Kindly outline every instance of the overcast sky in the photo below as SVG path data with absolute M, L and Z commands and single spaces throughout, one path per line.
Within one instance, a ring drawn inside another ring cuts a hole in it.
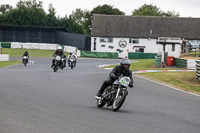
M 111 5 L 115 8 L 117 8 L 121 11 L 122 11 L 127 15 L 131 15 L 134 10 L 134 9 L 138 9 L 140 7 L 145 4 L 152 4 L 160 9 L 165 12 L 168 11 L 172 11 L 179 12 L 181 18 L 182 17 L 187 17 L 200 18 L 200 0 L 36 0 L 39 1 L 43 1 L 43 7 L 46 12 L 48 12 L 48 8 L 50 3 L 52 3 L 56 11 L 56 15 L 62 17 L 63 17 L 67 14 L 68 15 L 72 13 L 72 11 L 75 11 L 75 9 L 79 8 L 83 10 L 87 10 L 91 11 L 94 8 L 100 5 L 106 4 Z M 17 2 L 21 1 L 19 0 L 0 0 L 0 5 L 4 4 L 8 4 L 14 7 L 16 7 Z

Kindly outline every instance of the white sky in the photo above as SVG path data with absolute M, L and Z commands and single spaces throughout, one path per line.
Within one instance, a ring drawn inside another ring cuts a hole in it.
M 158 7 L 159 8 L 163 11 L 172 11 L 179 12 L 181 18 L 182 17 L 187 17 L 200 18 L 200 0 L 36 0 L 39 1 L 43 1 L 43 7 L 46 12 L 48 12 L 48 8 L 50 3 L 52 3 L 56 11 L 56 15 L 62 17 L 64 17 L 66 14 L 69 15 L 78 8 L 82 9 L 83 10 L 87 10 L 91 11 L 94 8 L 100 5 L 106 4 L 111 5 L 115 8 L 117 8 L 121 11 L 122 11 L 127 15 L 131 15 L 134 10 L 134 9 L 138 9 L 140 7 L 145 4 L 153 4 L 153 5 Z M 0 5 L 4 4 L 8 4 L 14 7 L 16 7 L 17 2 L 21 1 L 19 0 L 0 0 Z

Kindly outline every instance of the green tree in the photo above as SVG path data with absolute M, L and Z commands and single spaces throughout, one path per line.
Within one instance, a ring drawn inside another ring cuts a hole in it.
M 13 7 L 7 4 L 5 5 L 1 5 L 0 8 L 0 15 L 4 14 L 4 13 L 8 12 L 13 9 Z
M 46 25 L 49 27 L 54 27 L 58 26 L 58 21 L 59 21 L 56 16 L 56 13 L 55 8 L 54 10 L 52 3 L 51 5 L 50 3 L 48 12 L 47 16 L 47 20 Z
M 82 24 L 84 20 L 83 21 L 84 17 L 84 11 L 79 8 L 74 11 L 72 11 L 71 16 L 72 17 L 75 19 L 76 23 L 81 24 Z
M 90 15 L 90 11 L 86 10 L 84 10 L 84 11 L 80 9 L 76 9 L 75 12 L 74 10 L 70 16 L 74 19 L 77 24 L 81 25 L 82 30 L 83 34 L 86 34 L 86 30 L 85 30 L 84 26 Z
M 175 11 L 169 11 L 165 13 L 163 13 L 163 16 L 172 17 L 179 17 L 180 16 L 178 12 L 177 14 Z
M 163 16 L 174 17 L 178 17 L 180 16 L 179 13 L 175 13 L 175 11 L 172 11 L 164 12 L 157 7 L 158 6 L 153 6 L 151 3 L 150 5 L 144 4 L 144 5 L 139 8 L 140 9 L 136 9 L 132 12 L 132 16 Z
M 85 19 L 86 17 L 86 20 L 83 24 L 84 29 L 84 33 L 89 36 L 91 35 L 91 30 L 92 26 L 91 28 L 91 23 L 93 15 L 93 14 L 97 14 L 112 15 L 125 15 L 125 13 L 116 8 L 114 8 L 114 7 L 110 5 L 104 4 L 105 5 L 95 7 L 90 13 L 87 13 Z
M 59 26 L 61 27 L 65 27 L 70 33 L 74 33 L 83 34 L 83 30 L 81 25 L 77 23 L 75 19 L 70 15 L 68 18 L 67 15 L 63 18 L 59 19 Z
M 45 12 L 42 7 L 42 2 L 39 2 L 39 3 L 35 0 L 25 1 L 21 1 L 21 0 L 17 3 L 17 7 L 16 8 L 9 11 L 4 17 L 4 22 L 0 22 L 4 24 L 7 23 L 7 25 L 12 25 L 35 26 L 45 26 L 46 24 L 46 20 L 47 16 Z
M 0 25 L 7 25 L 7 23 L 6 18 L 8 13 L 13 9 L 12 6 L 5 4 L 7 5 L 1 5 L 0 8 Z
M 98 14 L 113 15 L 125 15 L 125 13 L 116 8 L 114 8 L 114 7 L 110 5 L 105 4 L 101 6 L 98 6 L 91 11 L 92 14 Z

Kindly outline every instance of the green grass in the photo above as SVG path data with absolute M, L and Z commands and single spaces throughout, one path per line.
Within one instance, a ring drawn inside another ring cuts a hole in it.
M 33 57 L 52 57 L 52 56 L 55 51 L 56 50 L 45 50 L 29 49 L 16 49 L 6 48 L 2 48 L 2 54 L 9 54 L 11 58 L 12 57 L 22 57 L 23 53 L 26 51 L 30 52 L 29 53 L 30 58 Z M 65 52 L 65 55 L 68 56 L 68 54 L 69 53 Z
M 17 64 L 21 64 L 21 61 L 0 61 L 0 68 L 1 68 L 13 65 Z
M 137 61 L 139 62 L 135 62 L 131 63 L 130 69 L 133 71 L 144 70 L 179 70 L 184 68 L 172 68 L 174 67 L 166 68 L 156 68 L 154 65 L 155 59 L 135 59 L 130 61 Z M 112 68 L 117 65 L 113 65 L 105 67 L 106 68 Z
M 9 54 L 10 57 L 22 57 L 23 53 L 26 51 L 30 52 L 29 53 L 30 58 L 33 57 L 52 57 L 52 56 L 55 51 L 56 50 L 44 50 L 28 49 L 16 49 L 6 48 L 2 48 L 2 54 Z M 10 65 L 21 64 L 21 60 L 19 61 L 0 61 L 0 68 L 10 66 Z M 65 55 L 68 56 L 68 54 L 69 53 L 65 52 Z
M 195 93 L 200 94 L 200 80 L 197 80 L 196 77 L 196 72 L 155 72 L 157 73 L 153 72 L 155 73 L 137 73 L 137 75 L 145 76 L 145 77 L 149 78 L 166 83 L 174 86 L 178 88 L 182 89 L 186 91 L 194 92 Z
M 196 54 L 195 51 L 193 51 L 189 53 L 190 56 L 195 57 L 199 57 L 200 51 L 196 51 Z

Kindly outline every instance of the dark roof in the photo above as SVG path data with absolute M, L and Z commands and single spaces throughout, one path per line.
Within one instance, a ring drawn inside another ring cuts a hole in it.
M 56 31 L 54 32 L 58 31 L 62 31 L 67 32 L 69 31 L 65 28 L 59 27 L 37 27 L 23 26 L 1 26 L 0 24 L 0 30 L 10 30 L 21 31 L 19 30 L 26 31 L 46 31 L 50 32 L 53 31 L 51 32 Z
M 112 15 L 100 15 L 94 14 L 93 19 L 91 36 L 96 37 L 94 36 L 101 37 L 129 37 L 144 38 L 148 38 L 169 37 L 177 37 L 189 39 L 195 39 L 200 40 L 200 18 L 185 18 L 177 17 L 179 18 L 165 17 L 160 17 L 138 16 L 134 16 Z M 151 31 L 152 29 L 152 35 L 150 35 Z

